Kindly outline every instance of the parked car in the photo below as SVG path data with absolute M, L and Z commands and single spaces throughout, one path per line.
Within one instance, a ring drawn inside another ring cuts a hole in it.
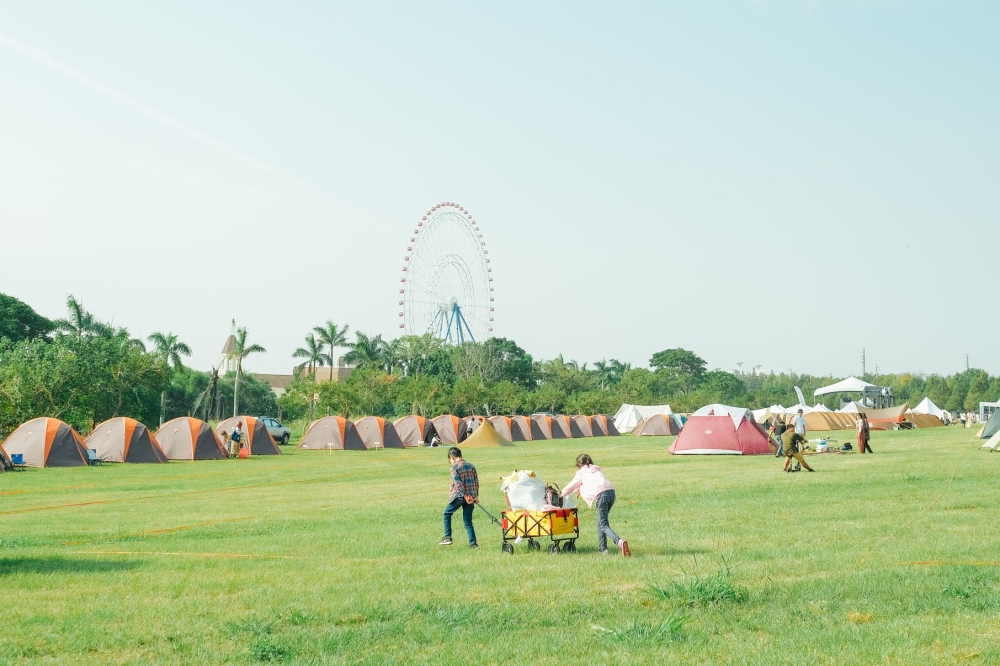
M 272 438 L 278 443 L 286 446 L 289 442 L 291 432 L 289 428 L 283 425 L 275 419 L 268 417 L 258 417 L 264 424 Z

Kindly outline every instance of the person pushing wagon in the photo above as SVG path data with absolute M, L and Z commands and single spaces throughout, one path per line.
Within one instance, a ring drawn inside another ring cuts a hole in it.
M 580 454 L 576 459 L 577 473 L 560 493 L 560 497 L 565 497 L 577 491 L 588 505 L 597 509 L 597 524 L 598 552 L 603 555 L 609 555 L 607 541 L 609 536 L 624 557 L 631 557 L 628 542 L 618 536 L 609 524 L 609 513 L 614 504 L 616 496 L 614 487 L 588 454 Z

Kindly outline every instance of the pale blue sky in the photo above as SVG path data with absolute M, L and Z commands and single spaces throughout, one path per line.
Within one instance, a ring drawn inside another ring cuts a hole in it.
M 992 252 L 1000 243 L 1000 149 L 998 85 L 1000 6 L 989 2 L 811 2 L 515 3 L 0 2 L 0 291 L 15 294 L 49 316 L 60 316 L 67 293 L 137 334 L 173 330 L 195 348 L 194 366 L 213 365 L 234 317 L 270 352 L 249 365 L 253 371 L 289 372 L 292 352 L 312 326 L 329 319 L 395 337 L 400 268 L 410 232 L 427 206 L 451 199 L 469 208 L 483 228 L 496 278 L 496 334 L 514 339 L 538 358 L 563 353 L 582 362 L 614 357 L 643 366 L 655 350 L 683 345 L 724 369 L 739 361 L 771 368 L 844 375 L 859 371 L 861 347 L 881 370 L 951 372 L 972 364 L 1000 374 L 991 297 L 997 281 Z

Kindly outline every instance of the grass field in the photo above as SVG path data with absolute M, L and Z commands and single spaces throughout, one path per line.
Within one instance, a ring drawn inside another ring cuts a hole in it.
M 251 460 L 35 470 L 0 475 L 0 582 L 4 607 L 0 663 L 481 663 L 493 663 L 916 664 L 1000 662 L 1000 538 L 997 528 L 999 455 L 982 453 L 968 429 L 943 429 L 873 434 L 874 455 L 812 456 L 817 473 L 783 474 L 775 457 L 670 457 L 667 438 L 630 437 L 521 443 L 515 448 L 466 451 L 479 471 L 485 507 L 500 510 L 499 476 L 526 467 L 561 485 L 572 477 L 574 455 L 586 451 L 603 467 L 619 491 L 611 523 L 632 544 L 633 558 L 597 557 L 593 509 L 580 509 L 582 536 L 578 554 L 500 553 L 500 532 L 476 512 L 481 551 L 465 549 L 460 514 L 455 521 L 456 547 L 437 547 L 448 483 L 445 449 L 360 452 L 297 452 Z

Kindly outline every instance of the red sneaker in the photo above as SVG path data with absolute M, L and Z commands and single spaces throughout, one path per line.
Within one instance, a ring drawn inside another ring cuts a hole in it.
M 618 544 L 621 551 L 622 556 L 630 558 L 631 554 L 627 540 L 621 539 Z

